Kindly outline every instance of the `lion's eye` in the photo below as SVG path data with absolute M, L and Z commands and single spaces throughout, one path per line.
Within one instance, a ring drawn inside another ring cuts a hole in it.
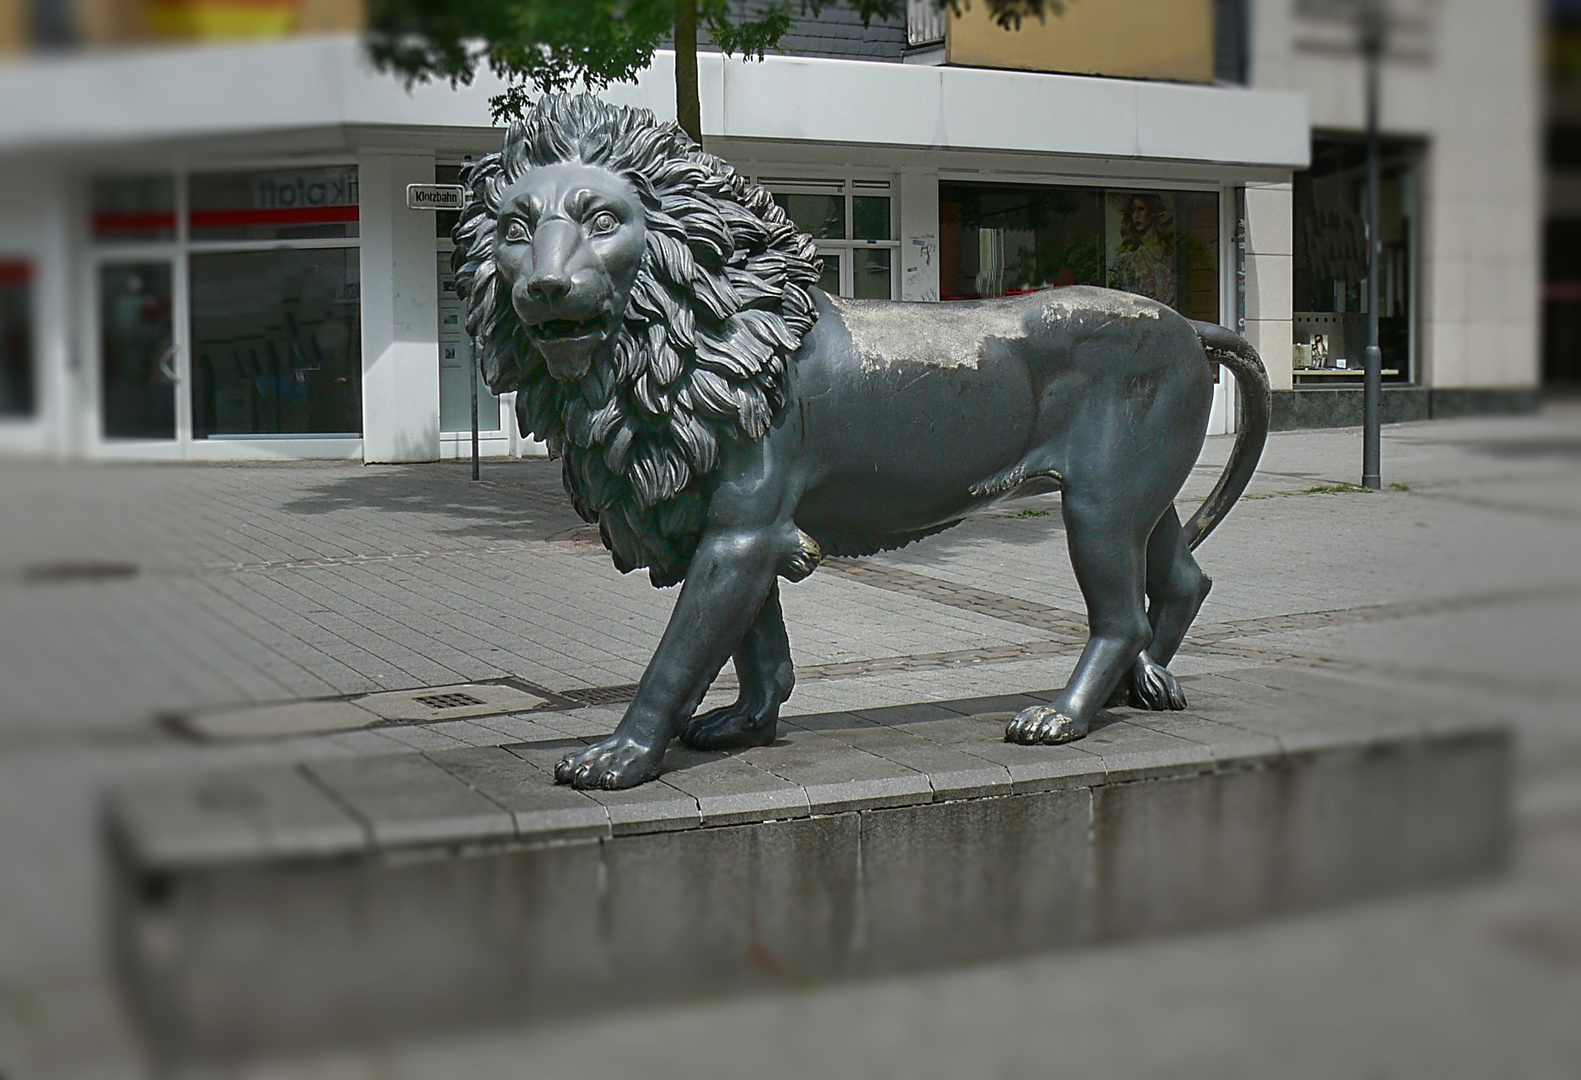
M 529 233 L 525 222 L 520 219 L 514 218 L 509 221 L 506 229 L 505 240 L 513 242 L 524 241 L 529 238 Z
M 619 219 L 611 211 L 605 210 L 595 214 L 589 223 L 589 229 L 595 235 L 602 235 L 615 231 L 620 225 Z

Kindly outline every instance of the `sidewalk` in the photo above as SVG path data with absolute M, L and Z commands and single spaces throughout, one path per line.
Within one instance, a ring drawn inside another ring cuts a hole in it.
M 1325 490 L 1355 479 L 1361 446 L 1357 431 L 1276 433 L 1248 496 L 1198 554 L 1217 584 L 1174 669 L 1190 675 L 1281 663 L 1314 666 L 1357 680 L 1396 683 L 1510 721 L 1519 729 L 1522 857 L 1514 877 L 1493 886 L 1172 942 L 1040 959 L 918 980 L 837 988 L 406 1050 L 352 1075 L 504 1075 L 526 1058 L 561 1076 L 595 1039 L 601 1063 L 650 1074 L 730 1075 L 731 1050 L 771 1044 L 787 1073 L 873 1075 L 903 1050 L 925 1075 L 963 1075 L 994 1051 L 1028 1063 L 1077 1057 L 1150 1017 L 1234 1075 L 1364 1075 L 1350 1063 L 1386 1061 L 1392 1021 L 1425 1056 L 1397 1062 L 1399 1075 L 1495 1075 L 1472 1065 L 1521 1064 L 1524 1075 L 1552 1075 L 1581 1000 L 1581 686 L 1575 643 L 1581 636 L 1581 415 L 1437 422 L 1386 429 L 1384 493 Z M 207 744 L 180 739 L 159 718 L 191 710 L 440 686 L 509 676 L 558 695 L 617 702 L 655 647 L 675 594 L 619 574 L 561 494 L 554 462 L 486 463 L 481 485 L 460 466 L 0 466 L 0 941 L 0 1075 L 129 1075 L 128 1051 L 101 974 L 92 808 L 106 781 L 241 763 L 505 742 L 610 729 L 619 704 L 280 740 Z M 1056 496 L 1008 504 L 941 536 L 870 560 L 834 563 L 782 594 L 799 673 L 790 715 L 1056 686 L 1074 663 L 1082 605 L 1063 548 Z M 1362 1024 L 1385 1057 L 1301 1059 L 1318 1028 Z M 1214 439 L 1181 502 L 1188 512 L 1211 485 L 1230 441 Z M 1143 1039 L 1112 1059 L 1117 1075 L 1170 1074 Z M 951 1040 L 930 1024 L 938 1010 L 976 1018 Z M 1301 994 L 1350 1004 L 1299 1022 Z M 1356 988 L 1390 989 L 1365 1019 Z M 738 1035 L 688 1049 L 723 1024 Z M 899 1035 L 930 1027 L 922 1052 Z M 816 1024 L 828 1037 L 802 1039 L 797 1024 Z M 1063 1019 L 1038 1028 L 1048 1001 Z M 1244 1021 L 1264 1017 L 1250 1043 Z M 1172 995 L 1201 1002 L 1179 1012 Z

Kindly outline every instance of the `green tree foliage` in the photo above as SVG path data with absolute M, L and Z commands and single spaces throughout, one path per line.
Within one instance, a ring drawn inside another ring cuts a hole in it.
M 506 91 L 490 100 L 495 122 L 521 114 L 533 95 L 584 86 L 596 92 L 613 82 L 629 81 L 650 64 L 656 48 L 673 43 L 676 51 L 677 113 L 681 124 L 695 140 L 701 136 L 697 81 L 697 46 L 703 35 L 724 53 L 760 60 L 789 32 L 796 10 L 813 15 L 840 5 L 855 11 L 866 25 L 873 19 L 903 16 L 906 0 L 795 0 L 716 0 L 371 0 L 368 48 L 378 68 L 401 76 L 409 84 L 437 79 L 467 85 L 483 67 L 506 82 Z M 1025 18 L 1062 13 L 1065 0 L 975 0 L 986 5 L 1001 26 L 1015 30 Z M 959 12 L 974 0 L 933 0 Z

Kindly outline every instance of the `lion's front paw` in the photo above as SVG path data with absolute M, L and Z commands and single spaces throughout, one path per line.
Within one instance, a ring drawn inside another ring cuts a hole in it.
M 1005 740 L 1028 745 L 1039 744 L 1058 744 L 1080 739 L 1088 733 L 1090 725 L 1072 718 L 1054 708 L 1046 706 L 1033 706 L 1022 710 L 1007 726 Z
M 732 705 L 715 709 L 695 717 L 687 723 L 680 736 L 683 743 L 696 750 L 717 750 L 753 747 L 770 745 L 777 736 L 777 709 L 753 708 L 738 701 Z
M 629 737 L 616 734 L 562 759 L 555 769 L 555 780 L 578 788 L 625 789 L 658 777 L 665 747 L 651 747 Z

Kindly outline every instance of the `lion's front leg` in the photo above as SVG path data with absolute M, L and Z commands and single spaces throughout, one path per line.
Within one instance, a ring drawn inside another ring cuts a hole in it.
M 716 674 L 731 655 L 764 604 L 785 555 L 776 529 L 733 529 L 707 533 L 694 554 L 666 631 L 640 682 L 637 694 L 614 734 L 562 760 L 555 770 L 556 780 L 581 788 L 625 789 L 658 777 L 666 747 L 693 713 Z

